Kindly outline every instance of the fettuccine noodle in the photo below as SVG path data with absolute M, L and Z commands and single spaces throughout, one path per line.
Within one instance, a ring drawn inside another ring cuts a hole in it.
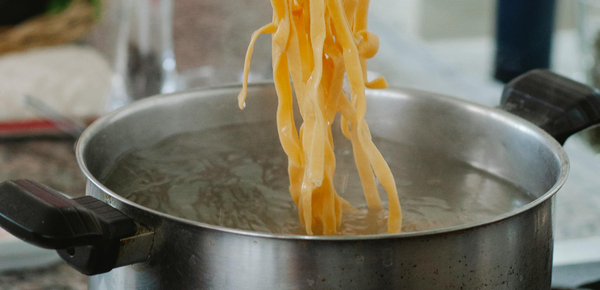
M 341 112 L 341 126 L 343 134 L 352 142 L 354 158 L 361 180 L 367 205 L 372 210 L 383 210 L 375 179 L 386 189 L 389 202 L 388 233 L 401 232 L 402 214 L 394 178 L 388 165 L 372 141 L 370 132 L 365 119 L 366 107 L 365 88 L 386 88 L 388 84 L 383 77 L 367 82 L 367 60 L 375 55 L 379 47 L 379 38 L 367 30 L 367 14 L 370 0 L 271 0 L 273 11 L 273 21 L 253 33 L 245 60 L 243 89 L 239 96 L 239 105 L 242 110 L 245 106 L 249 70 L 254 43 L 260 34 L 272 34 L 272 57 L 275 87 L 278 96 L 277 123 L 281 145 L 288 157 L 289 191 L 298 208 L 301 222 L 309 235 L 317 234 L 334 235 L 342 222 L 342 213 L 354 208 L 338 195 L 332 183 L 336 165 L 331 126 L 337 113 Z M 293 114 L 293 94 L 294 92 L 303 122 L 298 133 Z M 342 88 L 346 74 L 351 88 L 351 99 L 347 97 Z M 292 90 L 290 76 L 294 85 Z

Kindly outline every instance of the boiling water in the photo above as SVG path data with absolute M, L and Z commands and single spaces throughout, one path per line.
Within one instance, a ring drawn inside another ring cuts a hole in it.
M 226 227 L 260 232 L 282 234 L 305 234 L 299 219 L 297 209 L 288 192 L 287 159 L 279 144 L 276 126 L 271 123 L 230 126 L 172 136 L 157 144 L 123 155 L 104 179 L 104 184 L 113 191 L 132 201 L 152 209 L 182 218 Z M 535 198 L 522 189 L 490 174 L 455 160 L 449 159 L 426 150 L 396 143 L 374 137 L 374 141 L 388 162 L 396 180 L 404 215 L 403 231 L 419 231 L 453 226 L 490 219 L 531 201 Z M 337 167 L 334 183 L 339 194 L 359 209 L 356 213 L 344 214 L 340 235 L 357 235 L 387 233 L 387 211 L 369 211 L 364 200 L 360 180 L 354 164 L 351 145 L 342 135 L 333 139 L 336 146 Z M 387 201 L 385 191 L 380 186 L 380 194 L 385 205 Z

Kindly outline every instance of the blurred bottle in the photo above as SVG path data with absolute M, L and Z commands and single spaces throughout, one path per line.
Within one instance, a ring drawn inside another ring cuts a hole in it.
M 268 23 L 272 18 L 272 9 L 269 1 L 261 0 L 246 0 L 234 1 L 212 0 L 174 0 L 174 52 L 177 63 L 179 89 L 183 89 L 207 86 L 213 86 L 226 83 L 236 83 L 241 81 L 245 57 L 251 35 L 255 30 Z M 251 81 L 266 80 L 272 80 L 270 35 L 263 35 L 257 40 L 252 58 L 252 64 L 249 77 Z
M 554 24 L 556 0 L 497 0 L 497 12 L 496 35 L 497 43 L 495 59 L 495 68 L 494 77 L 503 82 L 507 82 L 520 75 L 532 69 L 541 68 L 549 68 L 550 64 L 551 44 Z
M 129 95 L 134 100 L 157 94 L 174 92 L 178 89 L 177 80 L 176 64 L 173 51 L 173 0 L 135 0 L 131 25 L 132 29 L 128 45 L 129 54 L 128 61 L 128 75 Z

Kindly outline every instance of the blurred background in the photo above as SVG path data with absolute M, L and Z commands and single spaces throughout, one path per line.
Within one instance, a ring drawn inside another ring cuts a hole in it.
M 99 116 L 135 100 L 157 94 L 240 81 L 244 58 L 251 33 L 271 20 L 270 2 L 265 0 L 0 0 L 0 176 L 1 180 L 27 177 L 40 181 L 74 196 L 83 194 L 85 183 L 76 164 L 72 148 L 74 140 L 85 126 Z M 384 75 L 392 85 L 421 89 L 461 98 L 489 106 L 497 106 L 504 82 L 533 68 L 549 68 L 558 73 L 600 88 L 600 0 L 371 0 L 369 29 L 381 37 L 380 53 L 369 63 L 370 76 Z M 557 285 L 574 285 L 592 279 L 588 274 L 573 274 L 574 267 L 590 269 L 600 279 L 600 184 L 597 177 L 600 172 L 600 133 L 593 128 L 570 139 L 565 146 L 572 162 L 571 178 L 558 196 L 555 261 Z M 72 272 L 65 266 L 15 272 L 15 269 L 55 263 L 55 252 L 42 252 L 0 233 L 0 270 L 12 270 L 0 275 L 0 289 L 53 289 L 85 289 L 85 277 L 63 278 Z M 255 49 L 250 79 L 254 81 L 271 79 L 270 36 L 261 36 Z M 57 287 L 41 288 L 40 283 Z
M 0 97 L 20 108 L 17 101 L 28 94 L 37 99 L 52 99 L 49 105 L 58 111 L 67 110 L 85 119 L 142 97 L 202 86 L 239 81 L 243 60 L 250 34 L 271 19 L 270 2 L 263 0 L 219 1 L 215 0 L 139 0 L 133 1 L 99 0 L 0 0 L 0 76 L 8 83 L 0 87 Z M 373 0 L 370 12 L 370 29 L 379 34 L 382 43 L 379 55 L 371 62 L 369 68 L 374 74 L 385 75 L 392 84 L 432 90 L 492 105 L 498 96 L 493 88 L 532 68 L 549 67 L 561 74 L 590 83 L 594 81 L 593 71 L 599 15 L 597 1 L 555 0 L 458 0 L 454 1 L 422 0 Z M 270 79 L 269 36 L 262 36 L 256 46 L 251 80 Z M 6 106 L 0 120 L 25 113 Z M 56 99 L 62 100 L 59 107 Z

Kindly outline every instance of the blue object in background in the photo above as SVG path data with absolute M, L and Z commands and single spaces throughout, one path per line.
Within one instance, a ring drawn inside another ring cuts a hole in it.
M 505 83 L 530 70 L 538 68 L 549 68 L 550 64 L 551 47 L 554 24 L 556 0 L 498 0 L 497 5 L 496 34 L 497 44 L 496 48 L 494 77 Z

